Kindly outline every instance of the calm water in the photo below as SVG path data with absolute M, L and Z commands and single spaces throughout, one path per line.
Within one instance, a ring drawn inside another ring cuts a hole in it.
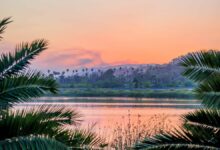
M 145 123 L 150 126 L 148 123 L 150 119 L 154 118 L 154 122 L 152 126 L 153 126 L 159 122 L 163 121 L 167 124 L 174 125 L 178 125 L 181 123 L 180 116 L 185 113 L 192 111 L 197 108 L 201 107 L 199 100 L 190 100 L 160 99 L 138 98 L 123 98 L 117 97 L 113 98 L 105 97 L 42 97 L 40 98 L 33 101 L 35 102 L 25 103 L 29 105 L 40 104 L 49 104 L 53 103 L 53 104 L 70 106 L 74 108 L 80 112 L 84 116 L 81 118 L 85 121 L 82 124 L 83 127 L 92 126 L 90 125 L 96 124 L 94 128 L 98 132 L 103 132 L 111 134 L 118 126 L 126 126 L 128 122 L 132 124 L 140 124 L 139 122 Z
M 72 107 L 83 115 L 82 119 L 84 120 L 81 125 L 82 128 L 89 128 L 92 126 L 94 131 L 100 135 L 107 138 L 110 143 L 119 137 L 121 133 L 122 134 L 127 134 L 128 129 L 133 135 L 147 131 L 146 134 L 152 131 L 156 131 L 161 129 L 166 130 L 170 130 L 181 125 L 182 121 L 180 116 L 195 109 L 201 107 L 200 101 L 196 100 L 157 99 L 141 98 L 126 98 L 116 97 L 112 98 L 106 97 L 42 97 L 40 98 L 28 103 L 22 104 L 23 105 L 50 104 L 63 105 L 68 107 Z M 127 135 L 121 135 L 125 137 L 129 135 Z M 154 132 L 148 134 L 155 134 Z M 136 138 L 134 135 L 134 139 Z

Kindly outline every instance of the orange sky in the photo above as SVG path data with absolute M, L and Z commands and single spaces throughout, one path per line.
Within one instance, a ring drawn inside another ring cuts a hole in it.
M 69 68 L 113 64 L 142 63 L 165 63 L 178 56 L 188 52 L 203 49 L 220 49 L 220 12 L 219 8 L 220 4 L 220 0 L 124 0 L 37 0 L 39 1 L 21 0 L 17 1 L 11 0 L 1 1 L 0 10 L 0 18 L 9 16 L 13 16 L 14 23 L 10 24 L 6 33 L 4 41 L 1 44 L 1 48 L 12 49 L 16 43 L 23 41 L 29 41 L 40 38 L 44 38 L 50 40 L 50 48 L 46 51 L 34 62 L 34 66 L 43 69 L 49 68 L 53 69 L 58 68 Z

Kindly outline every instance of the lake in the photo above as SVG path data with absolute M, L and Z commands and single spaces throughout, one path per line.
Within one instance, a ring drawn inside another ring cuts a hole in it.
M 171 130 L 175 127 L 177 127 L 182 123 L 180 116 L 197 108 L 201 107 L 200 101 L 197 100 L 171 99 L 133 98 L 111 97 L 41 97 L 31 102 L 26 104 L 30 105 L 41 104 L 51 104 L 63 105 L 74 108 L 78 111 L 83 115 L 82 120 L 83 118 L 82 127 L 86 128 L 90 127 L 94 125 L 93 129 L 99 134 L 108 138 L 109 142 L 115 140 L 116 136 L 121 136 L 118 134 L 127 134 L 127 131 L 131 130 L 135 134 L 143 133 L 143 131 L 145 135 L 151 135 L 156 133 L 161 130 Z

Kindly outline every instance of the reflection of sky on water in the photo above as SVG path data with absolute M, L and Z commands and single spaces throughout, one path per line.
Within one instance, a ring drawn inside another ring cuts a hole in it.
M 70 105 L 76 107 L 85 108 L 89 108 L 89 107 L 93 108 L 97 107 L 98 108 L 103 107 L 116 108 L 114 107 L 125 108 L 175 108 L 182 109 L 180 108 L 189 109 L 193 109 L 201 107 L 200 101 L 196 100 L 176 99 L 164 99 L 146 98 L 142 98 L 112 97 L 43 97 L 33 100 L 29 103 L 25 103 L 25 105 L 47 104 L 55 104 L 53 103 L 60 105 Z
M 156 116 L 158 120 L 154 123 L 156 124 L 165 117 L 164 121 L 172 126 L 179 126 L 182 122 L 180 116 L 188 112 L 190 112 L 197 108 L 202 107 L 198 100 L 187 100 L 181 99 L 183 100 L 167 99 L 157 99 L 139 98 L 138 100 L 134 98 L 109 98 L 99 97 L 95 98 L 93 97 L 89 98 L 89 97 L 84 98 L 62 97 L 43 97 L 32 102 L 20 104 L 18 107 L 38 105 L 52 104 L 59 105 L 63 105 L 74 108 L 80 112 L 83 116 L 83 120 L 82 125 L 83 127 L 87 127 L 96 123 L 95 130 L 101 132 L 104 130 L 110 134 L 117 127 L 115 126 L 126 124 L 130 120 L 133 124 L 137 123 L 138 116 L 140 116 L 142 122 L 149 122 L 151 117 Z

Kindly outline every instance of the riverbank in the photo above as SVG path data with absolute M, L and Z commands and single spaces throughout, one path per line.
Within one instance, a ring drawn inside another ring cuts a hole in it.
M 190 89 L 109 89 L 93 88 L 95 89 L 90 88 L 86 89 L 87 88 L 82 89 L 76 88 L 60 88 L 60 91 L 58 95 L 56 96 L 62 96 L 81 97 L 129 97 L 148 98 L 165 98 L 184 99 L 195 99 L 195 96 L 192 90 Z

